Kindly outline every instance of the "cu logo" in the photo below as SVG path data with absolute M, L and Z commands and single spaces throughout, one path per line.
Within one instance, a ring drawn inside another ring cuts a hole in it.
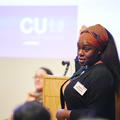
M 30 34 L 34 32 L 38 34 L 42 34 L 46 32 L 47 30 L 47 18 L 42 18 L 41 20 L 38 18 L 32 18 L 26 17 L 25 19 L 24 17 L 20 23 L 20 28 L 22 32 L 26 34 Z

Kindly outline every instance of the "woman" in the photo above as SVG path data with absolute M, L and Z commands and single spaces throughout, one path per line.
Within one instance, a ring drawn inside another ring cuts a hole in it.
M 42 103 L 42 98 L 43 84 L 43 77 L 47 75 L 52 75 L 54 74 L 50 71 L 52 70 L 47 69 L 49 68 L 42 67 L 38 69 L 35 74 L 34 79 L 35 92 L 29 92 L 28 95 L 26 102 L 35 101 L 40 101 L 38 102 Z
M 110 120 L 115 120 L 115 99 L 114 95 L 115 89 L 115 82 L 117 78 L 118 77 L 115 77 L 116 73 L 114 71 L 115 66 L 118 66 L 119 62 L 119 61 L 112 35 L 102 26 L 100 24 L 96 24 L 98 25 L 91 26 L 87 28 L 83 31 L 80 33 L 80 37 L 78 41 L 78 60 L 81 67 L 80 68 L 71 78 L 71 79 L 66 81 L 61 87 L 61 103 L 62 109 L 57 110 L 56 116 L 58 120 L 66 120 L 64 119 L 76 120 L 79 118 L 106 118 Z M 112 49 L 112 51 L 113 55 L 109 52 Z M 109 47 L 113 47 L 110 49 L 109 48 Z M 114 59 L 113 57 L 114 54 Z

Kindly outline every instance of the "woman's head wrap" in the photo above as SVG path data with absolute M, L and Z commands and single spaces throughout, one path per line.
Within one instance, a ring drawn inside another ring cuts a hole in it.
M 80 35 L 80 39 L 85 40 L 97 48 L 98 50 L 103 51 L 104 51 L 104 50 L 106 47 L 108 43 L 108 36 L 107 32 L 104 27 L 99 24 L 93 26 L 91 26 L 82 31 L 81 31 Z

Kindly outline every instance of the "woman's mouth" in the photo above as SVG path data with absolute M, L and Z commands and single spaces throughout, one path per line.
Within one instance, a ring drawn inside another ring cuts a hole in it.
M 79 62 L 82 63 L 86 60 L 83 58 L 79 58 Z

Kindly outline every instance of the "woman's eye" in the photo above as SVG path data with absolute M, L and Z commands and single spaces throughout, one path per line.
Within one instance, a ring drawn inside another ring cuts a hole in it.
M 84 48 L 85 52 L 87 52 L 92 48 Z

